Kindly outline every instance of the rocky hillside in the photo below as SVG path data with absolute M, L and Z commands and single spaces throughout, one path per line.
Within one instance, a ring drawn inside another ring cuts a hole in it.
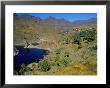
M 72 29 L 77 29 L 76 27 L 80 28 L 81 30 L 84 29 L 85 29 L 85 24 L 89 29 L 91 25 L 92 26 L 96 25 L 96 20 L 97 19 L 93 18 L 87 20 L 83 20 L 71 22 L 63 18 L 59 19 L 58 19 L 54 17 L 50 16 L 45 19 L 40 19 L 42 18 L 32 16 L 28 14 L 24 14 L 20 15 L 14 14 L 14 44 L 24 44 L 25 39 L 26 40 L 32 43 L 35 42 L 40 42 L 40 40 L 47 40 L 47 38 L 49 42 L 52 41 L 56 42 L 60 42 L 61 38 L 62 40 L 62 35 L 60 34 L 64 34 L 62 33 L 70 31 L 76 31 Z

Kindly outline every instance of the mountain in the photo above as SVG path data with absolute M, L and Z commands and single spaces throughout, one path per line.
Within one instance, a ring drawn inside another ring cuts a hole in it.
M 91 18 L 87 20 L 78 20 L 73 22 L 73 24 L 80 25 L 92 25 L 97 24 L 97 19 L 95 18 Z
M 87 20 L 83 20 L 72 22 L 69 21 L 63 18 L 58 19 L 54 17 L 50 16 L 45 19 L 41 19 L 40 17 L 37 17 L 26 14 L 18 15 L 14 14 L 14 42 L 15 44 L 24 42 L 24 39 L 28 39 L 27 40 L 32 42 L 35 41 L 40 38 L 49 38 L 50 40 L 59 40 L 61 37 L 62 39 L 61 34 L 61 33 L 69 31 L 73 31 L 73 28 L 76 27 L 80 26 L 81 25 L 85 25 L 83 26 L 87 25 L 90 26 L 90 24 L 96 24 L 96 18 L 92 18 Z M 85 27 L 81 28 L 84 29 L 84 28 Z M 57 36 L 57 39 L 56 38 Z
M 14 15 L 14 20 L 17 21 L 22 21 L 26 22 L 26 21 L 39 22 L 43 20 L 39 17 L 35 17 L 28 14 L 23 14 L 21 15 Z
M 67 20 L 63 19 L 65 18 L 57 19 L 51 16 L 48 17 L 43 21 L 53 25 L 64 25 L 64 24 L 68 25 L 72 24 L 71 25 L 73 24 Z
M 68 31 L 69 29 L 73 29 L 73 27 L 75 27 L 83 25 L 95 25 L 97 24 L 97 20 L 96 18 L 92 18 L 87 20 L 77 20 L 73 22 L 71 22 L 63 18 L 58 19 L 54 17 L 50 16 L 45 19 L 42 19 L 39 17 L 32 16 L 28 14 L 16 15 L 15 13 L 14 18 L 15 23 L 14 26 L 15 24 L 15 29 L 19 29 L 17 30 L 22 29 L 36 29 L 34 30 L 38 31 L 38 33 L 43 31 L 47 32 L 45 31 L 51 30 L 53 29 L 54 31 L 54 29 L 60 31 Z
M 67 20 L 63 18 L 59 19 L 55 19 L 57 18 L 51 16 L 47 17 L 47 18 L 43 20 L 43 22 L 48 24 L 48 26 L 52 27 L 56 27 L 57 29 L 61 29 L 65 30 L 69 29 L 73 27 L 73 23 L 72 23 Z

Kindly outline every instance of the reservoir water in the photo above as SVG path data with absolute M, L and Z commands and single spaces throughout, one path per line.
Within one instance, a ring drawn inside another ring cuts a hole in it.
M 40 61 L 38 60 L 43 59 L 44 56 L 48 54 L 47 50 L 40 49 L 36 48 L 21 48 L 20 47 L 19 52 L 18 54 L 14 56 L 14 69 L 19 69 L 22 64 L 26 64 L 24 65 L 31 64 L 29 63 Z

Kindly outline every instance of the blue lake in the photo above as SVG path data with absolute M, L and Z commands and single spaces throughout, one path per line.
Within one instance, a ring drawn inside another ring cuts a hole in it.
M 32 62 L 36 62 L 40 60 L 41 58 L 42 60 L 44 56 L 48 54 L 47 50 L 40 49 L 36 48 L 21 48 L 20 47 L 19 52 L 15 57 L 14 55 L 14 68 L 17 69 L 22 65 L 20 64 L 27 64 L 25 65 L 32 63 Z

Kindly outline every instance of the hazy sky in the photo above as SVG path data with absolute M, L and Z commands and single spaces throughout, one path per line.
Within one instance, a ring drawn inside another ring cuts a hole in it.
M 86 20 L 92 18 L 97 18 L 97 14 L 95 13 L 27 13 L 32 16 L 39 17 L 42 19 L 45 19 L 50 16 L 54 17 L 58 19 L 59 19 L 63 18 L 72 22 L 72 21 L 81 20 Z M 22 13 L 19 13 L 19 15 L 22 15 Z

